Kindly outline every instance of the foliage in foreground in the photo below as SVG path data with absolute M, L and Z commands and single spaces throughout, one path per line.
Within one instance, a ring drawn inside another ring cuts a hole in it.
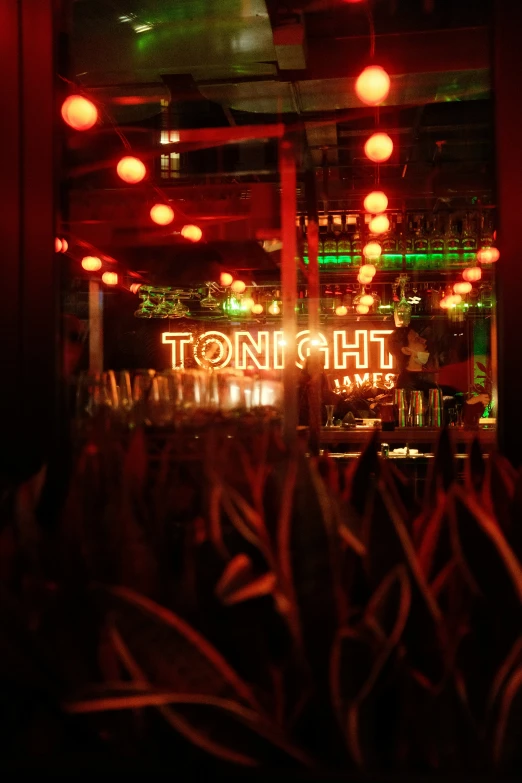
M 358 462 L 341 471 L 328 456 L 315 461 L 288 454 L 272 432 L 229 438 L 214 430 L 196 440 L 175 436 L 158 442 L 138 431 L 127 446 L 110 440 L 88 445 L 78 460 L 59 529 L 40 532 L 34 513 L 42 476 L 20 488 L 15 497 L 4 495 L 1 537 L 0 671 L 3 683 L 2 710 L 9 719 L 2 739 L 3 753 L 58 753 L 62 748 L 106 752 L 188 754 L 191 748 L 235 765 L 395 774 L 515 774 L 522 762 L 522 477 L 498 454 L 484 462 L 477 444 L 472 449 L 463 486 L 456 483 L 449 440 L 444 434 L 426 486 L 425 503 L 415 501 L 411 488 L 392 463 L 379 459 L 373 442 Z

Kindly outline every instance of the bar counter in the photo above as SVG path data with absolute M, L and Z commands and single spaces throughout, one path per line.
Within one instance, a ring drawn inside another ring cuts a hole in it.
M 377 427 L 365 427 L 359 426 L 354 429 L 348 429 L 340 427 L 322 428 L 320 440 L 321 447 L 333 451 L 339 452 L 343 446 L 350 452 L 363 450 L 371 438 L 376 432 L 379 443 L 388 443 L 392 447 L 408 446 L 424 452 L 434 452 L 441 432 L 440 428 L 421 427 L 407 428 L 397 428 L 392 431 L 384 431 Z M 496 428 L 479 427 L 480 428 L 449 427 L 448 430 L 456 452 L 467 451 L 474 440 L 478 439 L 484 453 L 489 453 L 495 449 L 496 443 Z M 299 427 L 304 436 L 308 429 L 307 427 Z

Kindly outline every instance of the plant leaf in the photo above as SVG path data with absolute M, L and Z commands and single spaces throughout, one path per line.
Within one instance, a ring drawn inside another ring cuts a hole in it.
M 255 577 L 251 560 L 246 554 L 240 554 L 231 560 L 227 565 L 215 589 L 216 594 L 225 605 L 230 605 L 253 598 L 258 597 L 272 593 L 276 584 L 275 574 L 269 572 Z
M 510 734 L 513 746 L 507 749 L 509 755 L 513 754 L 519 763 L 521 757 L 520 728 L 520 716 L 522 712 L 522 666 L 513 672 L 504 689 L 494 738 L 494 758 L 498 764 L 505 758 L 507 741 Z M 514 723 L 513 728 L 510 723 Z

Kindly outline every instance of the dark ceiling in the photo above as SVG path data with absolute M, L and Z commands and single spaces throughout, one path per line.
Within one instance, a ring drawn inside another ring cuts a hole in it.
M 305 162 L 316 168 L 320 205 L 330 209 L 351 209 L 376 177 L 376 168 L 364 158 L 362 147 L 367 135 L 378 124 L 394 138 L 395 150 L 391 160 L 378 170 L 379 181 L 389 189 L 393 206 L 410 205 L 431 208 L 442 200 L 460 206 L 476 201 L 493 202 L 493 142 L 490 93 L 490 2 L 473 0 L 379 0 L 357 3 L 332 0 L 79 0 L 73 4 L 72 54 L 75 78 L 106 104 L 117 123 L 151 123 L 160 114 L 160 99 L 169 97 L 178 114 L 186 114 L 180 127 L 229 126 L 284 121 L 301 137 Z M 221 157 L 217 172 L 191 170 L 191 174 L 257 181 L 276 180 L 275 155 L 252 149 L 236 158 Z M 361 106 L 352 89 L 358 72 L 370 62 L 371 28 L 375 33 L 375 61 L 385 66 L 393 79 L 389 98 L 378 111 Z

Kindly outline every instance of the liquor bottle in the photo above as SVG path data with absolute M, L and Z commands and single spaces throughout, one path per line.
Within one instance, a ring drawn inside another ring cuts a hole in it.
M 445 252 L 449 254 L 455 254 L 459 252 L 461 248 L 461 244 L 457 224 L 457 220 L 454 216 L 450 217 L 448 234 L 447 232 L 444 245 L 445 247 Z
M 476 223 L 474 219 L 474 216 L 468 213 L 465 218 L 463 224 L 462 247 L 462 251 L 468 253 L 476 252 L 477 248 L 477 238 Z
M 414 242 L 414 254 L 426 254 L 428 251 L 428 243 L 425 218 L 421 215 L 418 215 L 416 221 L 415 235 Z
M 352 245 L 352 264 L 356 265 L 361 263 L 363 246 L 362 235 L 362 229 L 364 217 L 362 218 L 358 215 L 355 225 L 355 230 L 353 234 L 351 245 Z
M 433 231 L 430 240 L 429 247 L 430 253 L 439 255 L 444 253 L 443 224 L 443 220 L 441 214 L 436 214 L 433 219 Z
M 339 262 L 344 265 L 344 264 L 349 265 L 351 260 L 350 257 L 352 251 L 350 237 L 346 229 L 346 216 L 343 216 L 342 230 L 337 239 L 337 250 Z
M 336 256 L 337 252 L 337 240 L 333 230 L 333 223 L 332 218 L 330 215 L 328 218 L 327 231 L 324 237 L 323 244 L 323 254 L 326 256 Z

